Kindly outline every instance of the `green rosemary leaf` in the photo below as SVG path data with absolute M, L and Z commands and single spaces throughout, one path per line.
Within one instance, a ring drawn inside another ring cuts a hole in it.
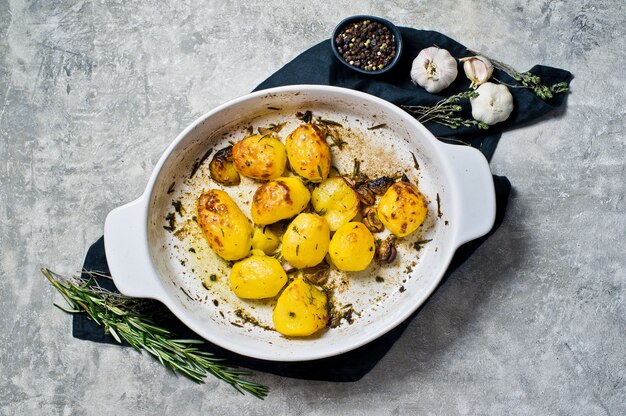
M 55 304 L 52 305 L 63 311 L 67 313 L 72 314 L 82 313 L 82 311 L 80 310 L 71 309 L 67 309 L 55 303 Z
M 251 394 L 260 399 L 265 398 L 269 391 L 268 387 L 242 378 L 251 374 L 250 372 L 232 367 L 222 359 L 214 357 L 212 353 L 198 350 L 195 346 L 204 342 L 200 340 L 174 338 L 172 331 L 155 323 L 146 315 L 155 305 L 152 301 L 131 298 L 105 290 L 98 286 L 93 278 L 96 274 L 84 271 L 90 278 L 66 278 L 47 269 L 41 269 L 42 273 L 59 292 L 72 309 L 65 309 L 55 304 L 55 306 L 69 313 L 85 313 L 97 324 L 104 327 L 105 332 L 111 334 L 118 343 L 125 341 L 138 351 L 146 351 L 161 363 L 165 368 L 185 376 L 197 383 L 203 383 L 208 373 L 226 382 L 239 392 Z
M 122 341 L 120 338 L 120 337 L 115 330 L 113 326 L 107 326 L 105 332 L 107 332 L 113 336 L 118 343 L 122 343 Z

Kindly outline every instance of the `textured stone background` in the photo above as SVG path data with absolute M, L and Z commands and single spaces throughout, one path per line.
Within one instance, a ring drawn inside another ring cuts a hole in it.
M 626 18 L 621 1 L 532 1 L 506 0 L 468 1 L 336 1 L 321 7 L 310 1 L 96 1 L 0 0 L 0 415 L 191 414 L 451 414 L 626 415 L 626 308 L 624 304 L 625 228 Z M 325 39 L 341 18 L 362 12 L 383 16 L 400 25 L 437 30 L 525 71 L 537 62 L 571 70 L 575 75 L 567 109 L 529 126 L 505 133 L 491 166 L 494 173 L 508 176 L 514 186 L 507 217 L 498 232 L 443 285 L 385 358 L 362 381 L 346 384 L 300 381 L 259 373 L 255 379 L 273 388 L 265 403 L 237 393 L 212 377 L 200 386 L 164 371 L 157 362 L 132 350 L 72 339 L 70 318 L 51 306 L 62 299 L 37 271 L 44 265 L 66 274 L 79 269 L 86 248 L 102 234 L 104 217 L 113 208 L 138 197 L 165 146 L 193 119 L 224 101 L 242 95 L 309 46 Z

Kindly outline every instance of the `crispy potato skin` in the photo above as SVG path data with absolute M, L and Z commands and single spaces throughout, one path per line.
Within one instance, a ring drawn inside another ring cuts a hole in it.
M 322 132 L 319 127 L 313 124 L 302 124 L 287 136 L 286 141 L 286 149 L 288 158 L 292 171 L 296 174 L 312 182 L 320 182 L 328 177 L 331 163 L 331 157 L 330 148 L 324 137 Z
M 221 257 L 226 260 L 238 260 L 248 255 L 251 249 L 252 229 L 251 223 L 227 193 L 221 190 L 213 189 L 204 193 L 199 197 L 197 205 L 197 221 L 209 246 Z
M 232 159 L 232 146 L 227 147 L 219 150 L 213 157 L 209 165 L 210 171 L 210 175 L 213 180 L 226 186 L 232 186 L 240 184 L 240 176 L 238 171 L 237 171 Z
M 330 230 L 328 224 L 325 219 L 316 214 L 302 213 L 297 216 L 289 225 L 283 236 L 282 243 L 282 254 L 286 261 L 291 265 L 297 268 L 313 267 L 320 263 L 324 258 L 328 250 L 330 239 Z
M 355 217 L 359 210 L 359 198 L 355 191 L 340 177 L 331 177 L 321 182 L 312 192 L 311 202 L 315 210 L 326 219 L 330 227 L 331 231 L 335 231 Z
M 233 157 L 233 161 L 237 170 L 243 175 L 254 179 L 263 180 L 275 179 L 282 175 L 286 167 L 287 157 L 285 146 L 272 134 L 265 135 L 255 135 L 245 138 L 234 145 L 232 151 Z
M 262 299 L 276 296 L 288 280 L 286 273 L 277 259 L 264 255 L 261 251 L 254 250 L 253 255 L 237 262 L 233 265 L 230 275 L 230 282 L 233 292 L 239 297 L 245 299 Z
M 273 312 L 273 322 L 275 327 L 278 332 L 286 336 L 308 336 L 313 334 L 326 326 L 329 318 L 328 307 L 328 300 L 326 294 L 316 287 L 307 282 L 302 278 L 296 278 L 287 286 L 278 299 L 277 303 Z
M 299 178 L 293 177 L 285 177 L 268 182 L 260 186 L 255 192 L 252 199 L 251 212 L 252 219 L 255 224 L 262 225 L 272 224 L 283 219 L 291 218 L 299 213 L 306 207 L 310 200 L 310 192 Z
M 423 223 L 428 211 L 426 198 L 421 193 L 416 185 L 406 182 L 401 181 L 393 184 L 380 199 L 377 210 L 378 215 L 382 223 L 397 237 L 403 237 L 412 233 Z
M 340 270 L 345 271 L 360 271 L 366 269 L 373 259 L 375 252 L 375 244 L 374 237 L 364 224 L 357 222 L 348 222 L 339 228 L 334 234 L 329 246 L 329 254 L 333 264 Z

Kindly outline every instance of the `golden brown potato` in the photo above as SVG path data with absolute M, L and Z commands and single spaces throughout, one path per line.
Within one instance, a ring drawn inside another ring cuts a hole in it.
M 240 176 L 238 171 L 237 171 L 233 162 L 232 151 L 232 146 L 228 146 L 228 147 L 221 149 L 215 154 L 210 163 L 209 166 L 211 178 L 215 181 L 224 185 L 229 186 L 238 185 L 240 182 Z
M 321 262 L 328 251 L 330 239 L 330 230 L 328 224 L 325 219 L 315 214 L 301 213 L 292 221 L 283 235 L 282 244 L 282 254 L 286 261 L 291 265 L 297 268 L 303 268 L 315 266 Z
M 426 198 L 420 192 L 417 186 L 408 182 L 400 181 L 392 185 L 380 199 L 377 210 L 381 222 L 397 237 L 402 237 L 411 234 L 423 223 L 428 211 Z
M 262 299 L 276 296 L 288 280 L 286 273 L 278 260 L 272 257 L 266 256 L 261 250 L 253 250 L 251 256 L 237 262 L 233 265 L 230 275 L 230 282 L 233 292 L 239 297 L 245 299 Z
M 286 336 L 308 336 L 313 334 L 327 325 L 329 317 L 327 296 L 323 291 L 308 283 L 303 278 L 296 278 L 287 286 L 278 299 L 277 303 L 273 312 L 273 320 L 276 330 L 280 333 Z
M 233 161 L 238 171 L 245 176 L 255 179 L 264 180 L 274 179 L 280 177 L 283 173 L 286 167 L 287 157 L 284 144 L 273 134 L 259 135 L 257 134 L 246 138 L 236 143 L 233 147 Z
M 292 171 L 296 174 L 312 182 L 320 182 L 328 177 L 331 163 L 331 157 L 330 148 L 320 128 L 313 124 L 302 124 L 287 136 L 285 144 L 288 158 Z
M 329 254 L 333 264 L 340 270 L 345 271 L 360 271 L 365 269 L 371 262 L 375 253 L 375 243 L 374 238 L 365 225 L 359 222 L 349 222 L 339 228 L 332 237 L 329 247 Z
M 359 209 L 359 198 L 355 191 L 340 177 L 332 177 L 321 182 L 319 186 L 314 189 L 311 196 L 311 202 L 316 212 L 317 212 L 327 220 L 331 231 L 335 231 L 355 217 Z
M 251 223 L 227 193 L 221 190 L 213 189 L 204 193 L 199 197 L 197 205 L 197 221 L 209 246 L 221 257 L 226 260 L 238 260 L 248 255 L 251 249 L 252 229 Z
M 260 250 L 267 254 L 271 254 L 277 249 L 280 244 L 280 240 L 272 230 L 267 226 L 255 226 L 253 235 L 252 240 L 252 248 Z
M 272 224 L 278 221 L 292 217 L 299 213 L 308 205 L 310 198 L 310 192 L 299 178 L 293 177 L 284 177 L 266 183 L 260 186 L 255 192 L 252 200 L 251 211 L 252 219 L 255 224 L 262 225 Z

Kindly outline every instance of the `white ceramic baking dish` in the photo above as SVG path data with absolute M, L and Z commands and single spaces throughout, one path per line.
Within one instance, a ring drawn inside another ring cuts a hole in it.
M 495 196 L 492 178 L 487 161 L 479 151 L 470 147 L 442 143 L 410 115 L 391 103 L 359 91 L 327 86 L 295 85 L 256 92 L 233 100 L 203 115 L 182 132 L 165 151 L 152 173 L 145 191 L 137 200 L 113 210 L 105 220 L 105 248 L 110 271 L 118 289 L 128 296 L 157 299 L 166 305 L 178 318 L 199 335 L 220 346 L 246 356 L 275 361 L 305 361 L 337 355 L 368 343 L 401 323 L 426 300 L 439 283 L 456 249 L 464 243 L 488 233 L 495 220 Z M 344 172 L 351 169 L 354 157 L 361 160 L 361 170 L 373 176 L 403 172 L 418 185 L 429 201 L 429 212 L 425 226 L 398 246 L 398 260 L 392 266 L 380 267 L 374 264 L 366 270 L 349 276 L 334 273 L 336 309 L 348 308 L 353 312 L 336 327 L 307 338 L 287 339 L 271 329 L 271 301 L 242 301 L 232 294 L 228 287 L 228 264 L 218 259 L 207 246 L 193 220 L 195 200 L 203 190 L 219 187 L 230 193 L 245 213 L 249 214 L 249 200 L 256 185 L 249 180 L 237 188 L 223 188 L 211 181 L 206 169 L 210 156 L 192 176 L 192 171 L 209 149 L 219 149 L 245 136 L 246 128 L 288 122 L 279 135 L 283 137 L 300 122 L 293 114 L 311 110 L 315 116 L 339 122 L 348 145 L 342 150 L 333 147 L 333 164 Z

